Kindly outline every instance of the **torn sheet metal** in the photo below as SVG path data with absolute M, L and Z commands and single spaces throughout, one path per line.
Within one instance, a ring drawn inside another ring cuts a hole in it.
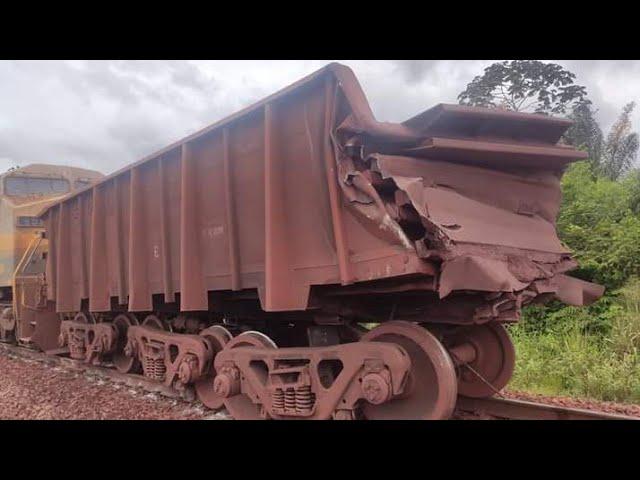
M 602 296 L 604 292 L 604 287 L 600 285 L 585 281 L 565 275 L 559 275 L 555 278 L 558 286 L 557 296 L 562 302 L 576 306 L 588 305 L 594 302 Z
M 445 297 L 454 290 L 470 290 L 492 292 L 513 292 L 522 291 L 527 287 L 527 283 L 520 282 L 509 270 L 506 263 L 486 257 L 470 256 L 460 256 L 444 262 L 440 275 L 439 294 L 440 298 Z
M 569 251 L 558 238 L 555 223 L 561 200 L 560 180 L 566 164 L 585 157 L 584 153 L 560 143 L 561 136 L 571 124 L 569 120 L 539 115 L 453 105 L 439 105 L 393 128 L 373 120 L 368 109 L 357 109 L 352 107 L 352 112 L 337 127 L 337 135 L 342 141 L 338 163 L 344 192 L 352 208 L 391 231 L 404 231 L 407 238 L 397 233 L 396 243 L 406 246 L 409 237 L 418 256 L 440 265 L 436 289 L 441 300 L 455 292 L 512 293 L 517 308 L 541 295 L 555 294 L 572 302 L 586 303 L 599 295 L 597 289 L 568 288 L 568 280 L 553 281 L 553 277 L 576 267 Z

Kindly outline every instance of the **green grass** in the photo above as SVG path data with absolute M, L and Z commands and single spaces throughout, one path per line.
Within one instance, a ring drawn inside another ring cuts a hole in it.
M 636 279 L 631 281 L 617 293 L 615 304 L 608 306 L 606 318 L 594 327 L 593 311 L 583 308 L 565 307 L 550 315 L 544 326 L 536 325 L 535 312 L 528 312 L 522 322 L 510 328 L 517 355 L 515 374 L 509 386 L 514 389 L 549 395 L 564 395 L 610 401 L 640 403 L 640 281 Z

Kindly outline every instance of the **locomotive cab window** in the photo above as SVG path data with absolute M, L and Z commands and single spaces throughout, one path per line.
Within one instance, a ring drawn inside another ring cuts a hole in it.
M 17 216 L 16 227 L 43 227 L 43 222 L 40 218 L 32 216 Z
M 4 194 L 12 196 L 47 195 L 63 194 L 69 192 L 69 183 L 66 179 L 56 178 L 19 177 L 18 177 L 7 177 L 4 182 Z

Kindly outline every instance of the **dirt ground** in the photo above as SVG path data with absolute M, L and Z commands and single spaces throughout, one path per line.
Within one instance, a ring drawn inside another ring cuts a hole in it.
M 36 361 L 3 354 L 0 358 L 0 419 L 177 419 L 181 420 L 204 419 L 225 419 L 225 414 L 214 414 L 197 404 L 191 405 L 182 401 L 172 399 L 94 377 L 66 370 L 58 366 L 49 366 Z
M 612 414 L 626 415 L 629 416 L 640 417 L 640 405 L 625 404 L 612 402 L 604 402 L 600 401 L 558 396 L 553 397 L 517 391 L 507 391 L 502 394 L 507 398 L 542 403 L 564 407 L 574 408 L 588 410 L 595 410 Z

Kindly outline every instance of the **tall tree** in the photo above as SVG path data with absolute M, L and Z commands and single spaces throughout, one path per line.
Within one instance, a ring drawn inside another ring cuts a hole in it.
M 596 174 L 600 173 L 604 146 L 604 142 L 603 133 L 595 118 L 596 111 L 593 110 L 589 102 L 580 102 L 574 106 L 569 118 L 573 120 L 573 124 L 564 136 L 565 141 L 577 148 L 585 150 L 589 153 L 589 161 L 592 173 Z
M 607 137 L 602 165 L 602 173 L 612 180 L 616 180 L 633 167 L 640 144 L 638 134 L 631 130 L 632 126 L 630 117 L 635 107 L 635 102 L 631 102 L 625 105 L 621 114 L 611 129 Z
M 458 97 L 460 104 L 490 107 L 497 107 L 517 111 L 532 111 L 537 113 L 554 114 L 564 114 L 571 105 L 586 101 L 586 87 L 574 84 L 575 75 L 571 72 L 556 64 L 532 60 L 514 60 L 494 63 L 485 69 L 483 75 L 475 77 Z
M 635 215 L 640 215 L 640 168 L 635 168 L 627 174 L 625 181 L 628 182 L 628 186 L 630 193 L 630 197 L 629 204 L 632 211 Z

